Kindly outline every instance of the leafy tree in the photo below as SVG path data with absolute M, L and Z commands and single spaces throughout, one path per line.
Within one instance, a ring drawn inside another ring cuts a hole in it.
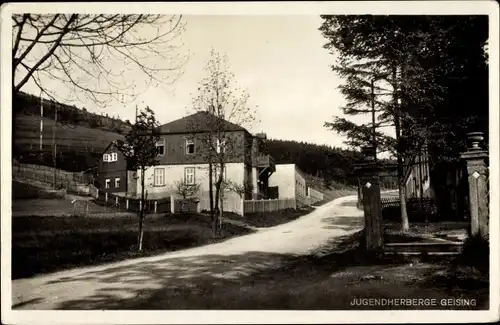
M 227 127 L 227 122 L 233 125 L 248 125 L 255 121 L 255 110 L 248 105 L 249 96 L 244 90 L 240 90 L 235 84 L 234 75 L 230 72 L 228 58 L 213 50 L 205 69 L 207 75 L 200 81 L 198 89 L 198 96 L 194 98 L 193 103 L 194 109 L 198 112 L 202 112 L 201 119 L 188 127 L 195 133 L 201 127 L 207 130 L 201 137 L 208 163 L 209 183 L 209 195 L 213 234 L 216 237 L 218 233 L 219 218 L 223 216 L 223 208 L 220 204 L 223 194 L 226 165 L 239 154 L 241 147 L 247 144 L 241 143 Z
M 155 117 L 155 113 L 148 106 L 145 109 L 140 111 L 137 117 L 136 123 L 132 125 L 132 128 L 125 138 L 125 141 L 117 140 L 117 146 L 127 159 L 128 167 L 134 170 L 139 170 L 141 186 L 141 198 L 140 196 L 141 207 L 139 214 L 138 247 L 138 251 L 142 251 L 143 235 L 143 226 L 145 215 L 146 202 L 145 177 L 145 171 L 150 167 L 158 164 L 156 146 L 159 137 L 155 131 L 159 125 Z

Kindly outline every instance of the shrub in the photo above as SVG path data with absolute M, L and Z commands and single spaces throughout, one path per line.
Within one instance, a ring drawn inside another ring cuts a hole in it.
M 461 265 L 465 265 L 473 267 L 479 271 L 483 274 L 489 274 L 489 254 L 490 256 L 489 238 L 484 238 L 480 236 L 473 236 L 468 238 L 467 239 L 463 246 L 461 254 L 457 258 L 457 264 Z

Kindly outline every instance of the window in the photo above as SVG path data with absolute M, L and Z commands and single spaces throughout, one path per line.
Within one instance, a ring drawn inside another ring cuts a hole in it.
M 194 154 L 195 152 L 195 148 L 194 139 L 186 139 L 186 154 Z
M 154 186 L 164 186 L 164 168 L 155 168 L 154 171 Z
M 106 179 L 105 182 L 105 188 L 108 189 L 110 188 L 110 179 Z
M 120 186 L 120 178 L 115 178 L 115 188 L 119 188 Z
M 156 143 L 156 147 L 157 155 L 162 156 L 164 155 L 165 151 L 165 139 L 161 139 Z
M 112 153 L 110 154 L 104 154 L 103 157 L 103 161 L 106 162 L 113 162 L 118 160 L 117 157 L 117 153 Z
M 195 183 L 195 168 L 193 167 L 186 167 L 185 169 L 184 180 L 186 185 L 194 185 Z
M 221 140 L 217 138 L 216 141 L 216 152 L 218 153 L 225 152 L 226 142 L 225 140 Z

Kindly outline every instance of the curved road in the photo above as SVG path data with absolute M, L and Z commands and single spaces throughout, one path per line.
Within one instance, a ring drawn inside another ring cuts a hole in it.
M 130 260 L 94 267 L 82 268 L 54 273 L 32 278 L 16 280 L 12 282 L 12 297 L 13 309 L 117 309 L 131 301 L 140 305 L 141 299 L 154 293 L 175 296 L 178 286 L 196 289 L 197 282 L 237 281 L 254 273 L 278 267 L 290 257 L 313 254 L 333 249 L 335 238 L 355 233 L 363 228 L 363 213 L 355 207 L 356 196 L 348 196 L 328 203 L 318 208 L 311 213 L 289 223 L 270 228 L 261 229 L 255 233 L 235 238 L 219 243 L 164 254 L 157 256 Z

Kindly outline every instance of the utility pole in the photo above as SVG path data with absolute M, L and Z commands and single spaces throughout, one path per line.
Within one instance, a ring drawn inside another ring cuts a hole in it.
M 57 106 L 55 106 L 55 115 L 53 128 L 52 137 L 53 158 L 53 166 L 54 172 L 53 179 L 54 189 L 56 189 L 56 183 L 57 178 L 56 165 L 57 149 L 57 145 L 55 139 L 56 135 L 57 117 Z
M 43 150 L 43 98 L 42 96 L 43 94 L 44 93 L 40 92 L 40 145 L 39 143 L 40 149 L 40 154 L 42 154 Z
M 377 147 L 376 138 L 376 127 L 375 108 L 375 89 L 374 85 L 375 79 L 371 79 L 371 104 L 372 124 L 372 144 L 375 148 Z M 375 161 L 377 158 L 376 152 L 375 151 Z

